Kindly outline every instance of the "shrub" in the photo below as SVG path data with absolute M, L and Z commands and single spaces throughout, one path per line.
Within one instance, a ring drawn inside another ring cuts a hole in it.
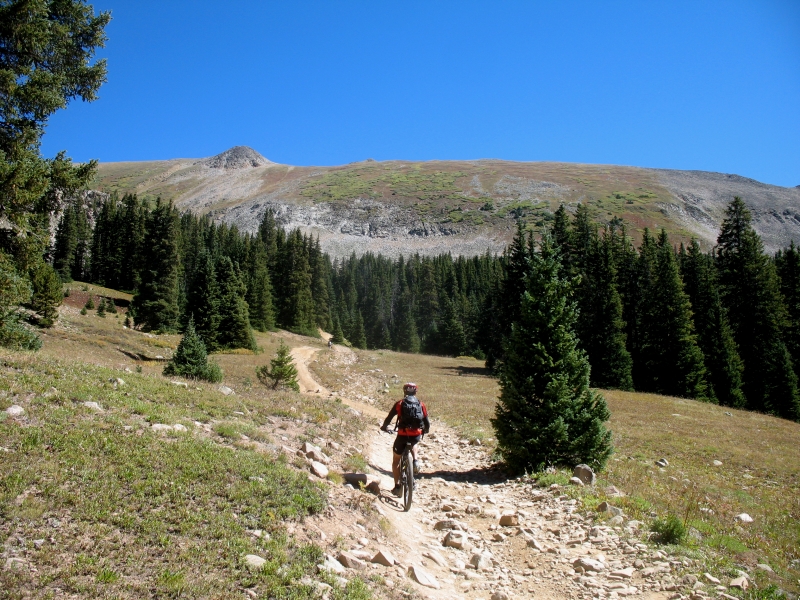
M 42 345 L 42 341 L 38 335 L 16 319 L 9 319 L 0 325 L 0 346 L 18 350 L 38 351 Z
M 163 373 L 165 375 L 175 375 L 195 379 L 205 380 L 214 383 L 222 380 L 223 374 L 218 364 L 208 361 L 205 345 L 195 330 L 193 320 L 190 319 L 183 337 L 172 359 L 165 367 Z
M 665 519 L 655 519 L 651 525 L 651 530 L 656 534 L 655 541 L 661 544 L 680 544 L 684 539 L 687 533 L 686 525 L 675 515 L 669 514 Z
M 271 385 L 272 389 L 276 389 L 280 386 L 292 389 L 299 392 L 299 384 L 297 380 L 298 373 L 293 363 L 289 348 L 282 340 L 275 356 L 270 362 L 270 368 L 265 365 L 263 365 L 256 370 L 256 375 L 261 382 L 265 385 Z

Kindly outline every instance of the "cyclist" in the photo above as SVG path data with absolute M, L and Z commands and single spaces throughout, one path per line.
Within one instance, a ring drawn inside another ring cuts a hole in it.
M 403 386 L 404 398 L 396 403 L 391 409 L 384 422 L 381 429 L 388 432 L 388 426 L 396 415 L 398 419 L 397 426 L 397 436 L 393 445 L 393 452 L 392 469 L 395 485 L 392 493 L 396 496 L 400 496 L 401 492 L 400 482 L 401 478 L 400 468 L 401 458 L 407 446 L 410 446 L 413 459 L 414 472 L 419 473 L 419 463 L 417 459 L 416 445 L 420 440 L 423 433 L 428 433 L 430 425 L 426 406 L 416 398 L 417 384 L 409 382 Z

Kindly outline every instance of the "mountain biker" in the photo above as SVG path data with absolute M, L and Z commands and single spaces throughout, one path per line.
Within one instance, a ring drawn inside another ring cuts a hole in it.
M 416 444 L 420 441 L 422 434 L 428 433 L 430 426 L 427 410 L 424 404 L 416 398 L 417 384 L 409 382 L 403 386 L 404 398 L 396 403 L 389 412 L 381 428 L 384 431 L 388 432 L 388 426 L 396 415 L 398 419 L 397 428 L 397 436 L 393 445 L 393 452 L 392 469 L 395 485 L 392 492 L 395 496 L 400 496 L 401 492 L 400 482 L 401 478 L 400 468 L 401 458 L 407 446 L 410 446 L 413 459 L 414 472 L 419 473 L 419 463 L 417 459 Z

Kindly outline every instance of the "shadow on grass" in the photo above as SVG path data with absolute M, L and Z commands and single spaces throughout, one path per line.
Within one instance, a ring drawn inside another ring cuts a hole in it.
M 445 366 L 437 367 L 438 369 L 449 372 L 450 375 L 481 377 L 491 377 L 492 373 L 491 370 L 485 367 L 470 367 L 462 365 L 457 366 Z

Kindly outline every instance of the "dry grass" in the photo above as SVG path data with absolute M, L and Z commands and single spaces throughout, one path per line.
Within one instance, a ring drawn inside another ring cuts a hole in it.
M 647 394 L 604 391 L 612 415 L 609 425 L 614 434 L 616 452 L 594 490 L 570 488 L 591 509 L 604 499 L 623 507 L 627 515 L 649 523 L 656 516 L 676 515 L 695 531 L 681 551 L 695 554 L 713 568 L 735 574 L 736 565 L 746 567 L 764 583 L 769 579 L 791 591 L 800 588 L 800 424 L 750 412 L 734 410 L 694 401 Z M 479 361 L 469 358 L 448 358 L 375 351 L 359 353 L 360 361 L 353 367 L 365 374 L 380 369 L 391 385 L 385 408 L 401 394 L 402 383 L 411 379 L 420 385 L 420 395 L 433 415 L 458 428 L 467 437 L 481 437 L 491 445 L 492 429 L 490 422 L 499 390 L 496 379 L 489 377 Z M 602 489 L 612 484 L 626 494 L 624 498 L 609 498 Z M 758 563 L 768 563 L 776 572 L 773 577 L 753 568 Z M 739 525 L 734 516 L 747 512 L 755 522 Z M 665 457 L 670 465 L 661 470 L 654 461 Z M 552 481 L 566 481 L 567 473 L 551 475 Z M 721 461 L 722 465 L 714 467 L 713 460 Z

